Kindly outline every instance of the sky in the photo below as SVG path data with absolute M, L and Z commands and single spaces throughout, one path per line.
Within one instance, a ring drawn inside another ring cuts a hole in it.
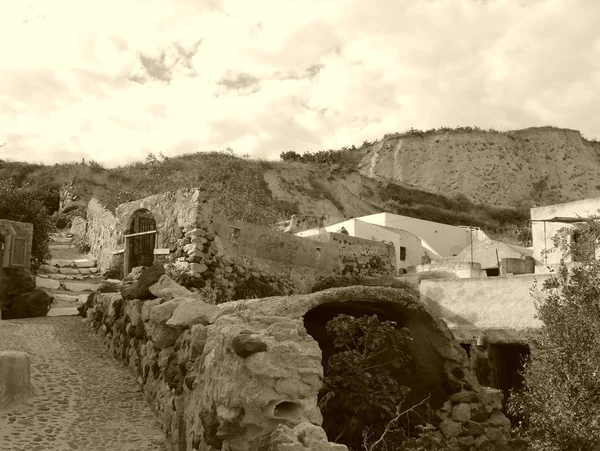
M 503 130 L 549 125 L 580 130 L 585 137 L 600 139 L 600 2 L 589 0 L 169 0 L 107 0 L 92 2 L 77 0 L 0 0 L 0 146 L 0 159 L 45 163 L 93 160 L 111 167 L 144 160 L 149 153 L 171 155 L 232 148 L 238 155 L 277 160 L 281 152 L 292 150 L 299 152 L 336 149 L 382 138 L 385 133 L 438 127 L 473 126 Z

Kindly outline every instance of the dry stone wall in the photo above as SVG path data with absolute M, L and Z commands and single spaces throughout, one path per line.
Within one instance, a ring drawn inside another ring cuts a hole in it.
M 205 303 L 201 297 L 178 286 L 165 275 L 149 290 L 164 297 L 146 300 L 125 300 L 118 293 L 92 294 L 88 300 L 85 314 L 87 321 L 116 357 L 128 365 L 137 377 L 147 399 L 154 408 L 168 440 L 170 450 L 284 451 L 303 449 L 326 451 L 344 451 L 346 446 L 330 443 L 321 428 L 322 416 L 317 406 L 317 395 L 323 380 L 322 354 L 319 344 L 307 332 L 303 318 L 315 308 L 356 303 L 387 303 L 393 315 L 403 311 L 415 320 L 414 337 L 425 337 L 420 344 L 441 359 L 447 399 L 436 411 L 439 427 L 430 434 L 450 441 L 458 449 L 467 450 L 487 444 L 506 443 L 511 422 L 502 414 L 502 394 L 497 390 L 480 387 L 467 362 L 465 354 L 442 321 L 431 316 L 424 306 L 400 290 L 385 288 L 351 287 L 334 289 L 314 294 L 233 302 L 216 306 Z

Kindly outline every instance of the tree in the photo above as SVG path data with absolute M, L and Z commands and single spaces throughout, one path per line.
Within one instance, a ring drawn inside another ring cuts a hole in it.
M 509 411 L 523 418 L 525 435 L 529 437 L 536 449 L 594 451 L 600 445 L 600 261 L 596 260 L 593 250 L 597 245 L 600 234 L 600 224 L 590 221 L 584 221 L 570 229 L 564 228 L 554 238 L 555 245 L 563 254 L 559 269 L 544 282 L 536 303 L 537 315 L 544 325 L 530 345 L 531 355 L 524 368 L 524 389 L 519 393 L 513 393 L 509 401 Z
M 50 254 L 48 246 L 50 234 L 54 228 L 49 217 L 46 212 L 44 204 L 29 191 L 25 189 L 17 188 L 11 181 L 0 181 L 0 218 L 21 222 L 27 222 L 33 224 L 32 265 L 36 269 L 43 261 L 50 258 Z

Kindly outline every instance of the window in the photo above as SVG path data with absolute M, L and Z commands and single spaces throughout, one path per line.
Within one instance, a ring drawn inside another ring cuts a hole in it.
M 26 266 L 26 238 L 20 237 L 14 237 L 13 240 L 12 252 L 11 265 L 18 266 Z
M 401 261 L 405 261 L 406 259 L 406 247 L 402 247 L 401 245 L 400 250 L 400 259 Z

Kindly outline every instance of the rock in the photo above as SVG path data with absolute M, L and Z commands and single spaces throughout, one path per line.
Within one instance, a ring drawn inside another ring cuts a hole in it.
M 494 409 L 502 410 L 503 394 L 501 390 L 488 387 L 481 387 L 478 393 L 480 399 L 484 406 L 488 406 Z
M 176 342 L 180 334 L 177 330 L 160 324 L 154 323 L 150 323 L 147 327 L 147 334 L 153 339 L 154 345 L 160 349 L 164 349 L 174 345 Z
M 487 436 L 486 435 L 482 435 L 476 438 L 475 437 L 474 445 L 476 449 L 478 449 L 482 447 L 485 443 L 489 442 L 489 440 Z
M 296 425 L 294 428 L 280 423 L 271 435 L 268 451 L 348 451 L 348 448 L 344 445 L 329 442 L 324 430 L 320 427 L 306 422 Z
M 257 338 L 251 336 L 247 334 L 240 334 L 233 338 L 232 342 L 232 346 L 235 353 L 241 357 L 246 358 L 253 354 L 266 351 L 268 348 L 267 344 Z
M 488 418 L 489 414 L 485 407 L 480 403 L 475 403 L 473 402 L 469 404 L 471 409 L 471 420 L 477 422 L 482 422 L 486 420 Z
M 149 288 L 150 293 L 159 298 L 163 298 L 166 302 L 177 297 L 185 297 L 190 296 L 193 294 L 184 287 L 180 285 L 168 276 L 166 274 L 161 276 L 159 280 Z
M 487 426 L 485 435 L 490 441 L 495 442 L 501 439 L 503 434 L 501 429 L 500 429 L 496 427 L 488 427 Z
M 173 313 L 178 306 L 182 299 L 183 298 L 180 298 L 162 303 L 153 307 L 150 313 L 150 320 L 153 322 L 164 325 L 171 317 Z
M 467 421 L 467 422 L 463 424 L 463 426 L 467 434 L 476 437 L 485 434 L 485 426 L 479 423 L 472 421 Z
M 468 422 L 471 418 L 471 413 L 469 404 L 465 403 L 461 403 L 453 406 L 452 417 L 453 420 L 461 423 Z
M 162 301 L 161 297 L 157 299 L 149 300 L 145 300 L 142 305 L 142 319 L 144 322 L 149 321 L 151 316 L 151 312 L 154 307 L 158 305 L 159 305 Z
M 121 286 L 120 280 L 115 283 L 109 280 L 105 280 L 100 282 L 96 290 L 97 292 L 102 293 L 115 293 L 120 292 Z
M 129 318 L 132 325 L 136 327 L 143 327 L 142 313 L 142 309 L 143 301 L 136 299 L 127 302 L 126 313 Z
M 59 280 L 64 280 L 68 277 L 62 274 L 56 273 L 58 274 L 48 274 L 48 276 L 50 279 Z
M 46 316 L 51 307 L 52 301 L 52 297 L 47 294 L 42 288 L 37 288 L 31 292 L 23 294 L 11 300 L 9 307 L 8 305 L 10 311 L 6 313 L 6 319 L 27 318 L 33 317 Z
M 190 359 L 194 360 L 202 354 L 207 340 L 207 327 L 201 324 L 196 324 L 191 327 L 190 350 Z
M 56 280 L 52 279 L 41 279 L 43 278 L 36 277 L 36 279 L 35 279 L 37 287 L 49 289 L 59 289 L 60 287 L 60 282 Z
M 67 282 L 65 283 L 64 284 L 64 288 L 69 291 L 77 292 L 81 292 L 85 291 L 94 292 L 96 291 L 99 285 L 100 284 L 91 283 L 71 282 Z
M 199 299 L 189 298 L 178 298 L 168 302 L 174 302 L 179 300 L 179 302 L 171 317 L 166 323 L 168 326 L 185 329 L 197 324 L 207 325 L 214 322 L 220 310 L 220 308 L 214 305 L 210 305 Z
M 475 443 L 475 440 L 473 436 L 460 436 L 462 437 L 457 437 L 457 443 L 462 447 L 469 447 Z
M 463 429 L 462 424 L 451 419 L 446 419 L 441 422 L 439 427 L 445 438 L 450 439 L 448 438 L 457 437 L 461 433 Z
M 449 400 L 453 403 L 469 403 L 478 395 L 474 392 L 470 391 L 462 391 L 452 395 Z
M 141 274 L 138 280 L 131 285 L 123 288 L 121 292 L 124 299 L 147 299 L 155 297 L 149 290 L 150 287 L 159 281 L 160 277 L 166 273 L 163 264 L 158 263 L 144 270 Z

